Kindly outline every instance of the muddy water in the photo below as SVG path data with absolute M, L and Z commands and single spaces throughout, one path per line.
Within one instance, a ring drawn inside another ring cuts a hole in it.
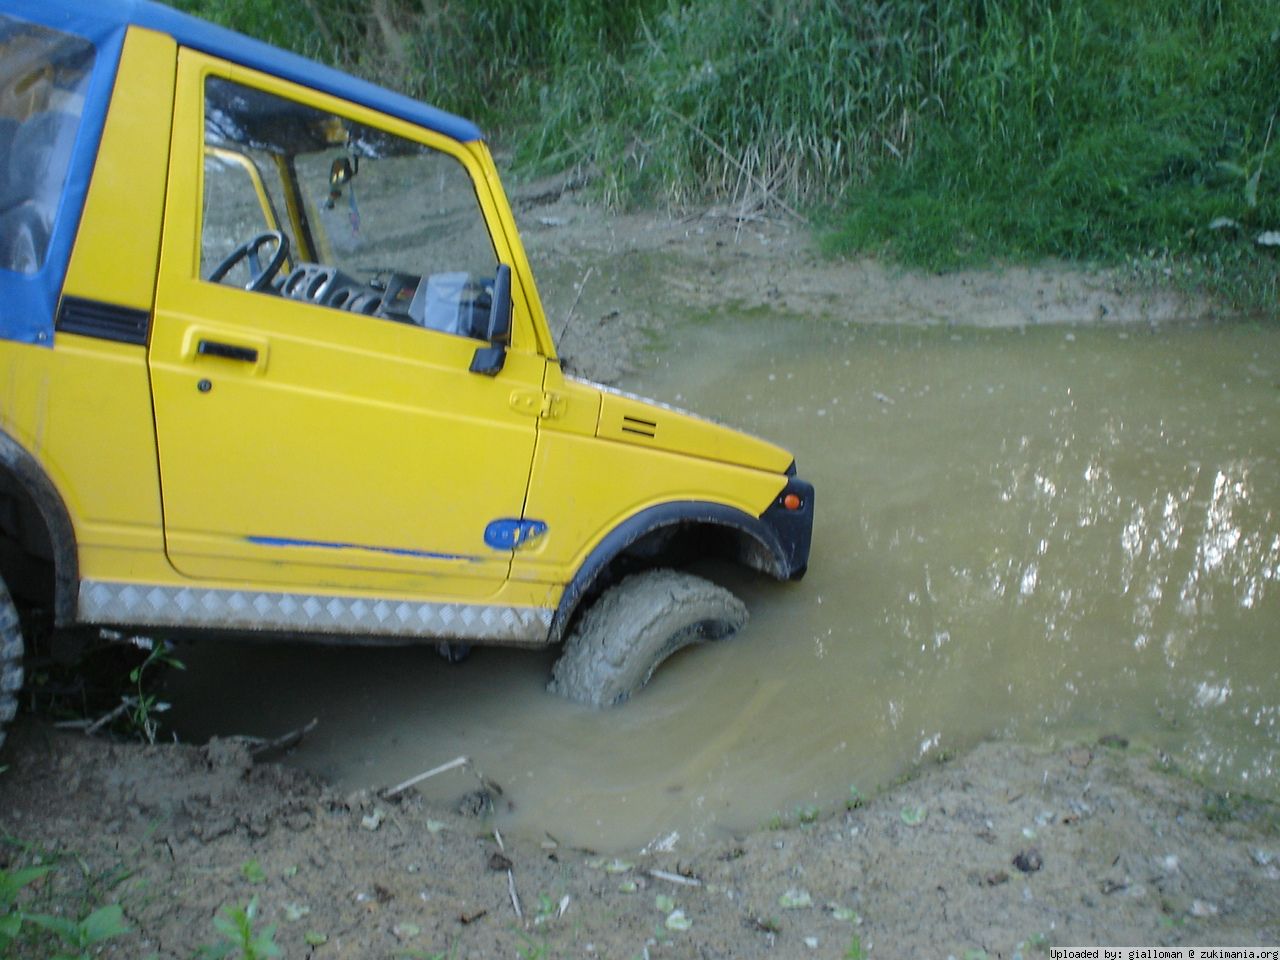
M 353 788 L 391 784 L 463 753 L 504 787 L 499 824 L 607 850 L 718 836 L 873 790 L 911 768 L 995 734 L 1036 741 L 1116 733 L 1150 744 L 1224 787 L 1275 796 L 1280 731 L 1280 333 L 1249 328 L 960 330 L 848 327 L 755 317 L 669 327 L 662 360 L 624 386 L 703 412 L 787 444 L 818 489 L 818 525 L 809 576 L 799 585 L 735 579 L 754 616 L 744 635 L 677 655 L 626 708 L 597 714 L 542 693 L 550 656 L 484 649 L 452 668 L 428 651 L 234 647 L 221 657 L 187 650 L 193 667 L 173 689 L 185 734 L 278 732 L 318 715 L 321 725 L 291 759 Z M 427 793 L 448 800 L 475 786 L 464 772 L 431 780 Z

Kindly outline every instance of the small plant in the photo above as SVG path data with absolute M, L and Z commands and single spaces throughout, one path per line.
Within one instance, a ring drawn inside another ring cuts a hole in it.
M 856 786 L 851 784 L 849 790 L 849 795 L 845 801 L 845 809 L 851 811 L 865 806 L 866 801 Z
M 928 808 L 922 805 L 907 805 L 902 808 L 900 815 L 902 822 L 908 826 L 915 827 L 924 823 L 928 816 Z
M 850 944 L 844 956 L 846 960 L 866 960 L 867 953 L 864 949 L 859 936 L 855 933 L 851 938 Z
M 1204 799 L 1203 812 L 1207 819 L 1214 823 L 1227 823 L 1235 819 L 1241 806 L 1241 800 L 1230 793 L 1224 793 L 1214 792 Z
M 818 806 L 811 804 L 797 806 L 795 813 L 797 819 L 800 824 L 812 824 L 818 820 L 821 812 Z
M 1250 152 L 1246 147 L 1242 148 L 1239 162 L 1219 161 L 1217 165 L 1218 170 L 1232 178 L 1240 181 L 1243 200 L 1248 210 L 1255 210 L 1259 203 L 1259 188 L 1270 146 L 1276 115 L 1272 114 L 1264 142 L 1259 152 Z
M 125 698 L 125 704 L 128 708 L 127 716 L 132 729 L 141 733 L 148 743 L 154 744 L 159 725 L 156 715 L 168 710 L 170 705 L 159 700 L 157 696 L 147 690 L 144 680 L 149 669 L 163 666 L 181 670 L 186 666 L 175 657 L 169 644 L 165 642 L 152 643 L 148 656 L 141 664 L 130 671 L 129 679 L 135 690 L 135 695 Z
M 782 933 L 782 923 L 775 917 L 763 917 L 757 916 L 751 918 L 751 923 L 754 928 L 759 931 L 767 934 L 776 935 Z
M 516 951 L 521 960 L 545 960 L 548 954 L 548 947 L 545 942 L 539 943 L 521 931 L 516 931 L 521 943 L 516 946 Z
M 198 955 L 203 960 L 224 960 L 229 957 L 238 960 L 263 960 L 281 955 L 280 949 L 274 941 L 276 926 L 271 924 L 255 934 L 254 927 L 258 909 L 258 897 L 253 897 L 246 907 L 223 907 L 213 921 L 214 928 L 222 936 L 222 942 L 201 946 Z
M 70 948 L 71 952 L 59 951 L 52 955 L 51 960 L 90 960 L 91 948 L 105 941 L 129 932 L 130 928 L 124 920 L 122 908 L 116 903 L 95 910 L 82 920 L 75 921 L 65 918 L 42 914 L 26 914 L 23 919 L 54 934 L 64 948 Z
M 55 935 L 59 946 L 50 954 L 51 960 L 88 960 L 94 946 L 130 931 L 124 920 L 122 908 L 117 904 L 97 908 L 78 921 L 43 913 L 27 912 L 18 906 L 18 896 L 24 888 L 49 873 L 52 868 L 48 866 L 37 866 L 11 872 L 0 870 L 0 952 L 7 956 L 10 947 L 27 939 L 24 935 L 24 926 L 38 928 Z
M 19 938 L 25 915 L 18 907 L 17 900 L 20 891 L 27 886 L 48 873 L 51 868 L 42 866 L 23 869 L 12 872 L 0 870 L 0 951 L 4 951 Z
M 1030 949 L 1035 951 L 1043 955 L 1048 955 L 1050 951 L 1050 941 L 1048 936 L 1042 932 L 1036 932 L 1026 939 L 1026 946 Z
M 556 919 L 558 908 L 557 902 L 547 893 L 539 893 L 538 898 L 538 913 L 534 914 L 534 923 L 535 927 L 539 927 L 550 920 Z

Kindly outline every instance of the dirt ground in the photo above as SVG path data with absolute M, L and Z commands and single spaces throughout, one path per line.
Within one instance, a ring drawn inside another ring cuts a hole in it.
M 52 730 L 39 721 L 23 720 L 11 738 L 0 796 L 1 855 L 10 869 L 42 860 L 57 869 L 27 891 L 33 907 L 83 913 L 103 903 L 120 902 L 133 933 L 108 942 L 101 956 L 187 958 L 218 939 L 213 917 L 227 907 L 258 901 L 256 932 L 275 925 L 274 941 L 286 957 L 346 958 L 421 957 L 743 958 L 760 957 L 1035 957 L 1054 946 L 1217 945 L 1275 946 L 1280 940 L 1280 822 L 1273 807 L 1212 794 L 1158 767 L 1158 759 L 1119 740 L 1043 749 L 993 742 L 917 776 L 853 809 L 833 808 L 705 848 L 651 853 L 567 849 L 546 836 L 496 836 L 481 818 L 425 806 L 412 790 L 390 801 L 363 793 L 344 797 L 288 767 L 252 761 L 244 744 L 217 740 L 203 747 L 106 744 Z
M 1166 279 L 1173 269 L 1157 262 L 1138 263 L 1128 270 L 1090 270 L 1051 264 L 939 273 L 905 270 L 871 258 L 834 260 L 821 254 L 812 229 L 804 224 L 754 215 L 743 219 L 730 210 L 711 209 L 680 217 L 645 213 L 609 215 L 585 202 L 569 180 L 559 179 L 514 189 L 511 197 L 564 365 L 568 371 L 609 384 L 646 355 L 644 349 L 671 319 L 718 314 L 766 313 L 779 317 L 823 317 L 849 323 L 1013 327 L 1052 324 L 1156 324 L 1219 316 L 1215 305 L 1177 292 Z
M 18 896 L 24 910 L 81 918 L 102 905 L 119 903 L 130 930 L 88 951 L 88 956 L 186 958 L 224 940 L 214 921 L 253 902 L 252 932 L 290 958 L 623 958 L 879 957 L 1030 958 L 1067 946 L 1280 945 L 1280 814 L 1273 805 L 1214 792 L 1167 768 L 1163 758 L 1117 734 L 1097 743 L 986 743 L 965 755 L 923 768 L 874 797 L 831 797 L 825 807 L 712 846 L 651 852 L 570 850 L 548 835 L 497 836 L 484 818 L 485 801 L 503 804 L 501 795 L 459 797 L 459 809 L 429 808 L 412 789 L 390 800 L 366 793 L 346 796 L 267 755 L 254 759 L 245 741 L 145 747 L 57 731 L 42 718 L 19 717 L 0 762 L 0 870 L 50 866 Z M 993 324 L 1168 322 L 1210 310 L 1132 275 L 1044 266 L 934 276 L 900 271 L 872 261 L 825 261 L 801 224 L 735 218 L 720 210 L 680 219 L 653 214 L 605 217 L 558 181 L 522 186 L 512 196 L 567 368 L 600 381 L 615 381 L 660 339 L 664 323 L 680 314 L 767 310 L 854 322 Z M 27 943 L 14 956 L 49 956 L 47 948 Z

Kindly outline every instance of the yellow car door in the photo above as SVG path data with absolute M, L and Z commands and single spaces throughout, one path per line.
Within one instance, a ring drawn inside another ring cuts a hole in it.
M 277 586 L 373 590 L 403 597 L 478 598 L 495 594 L 507 578 L 514 546 L 538 528 L 522 516 L 537 428 L 536 411 L 545 369 L 519 288 L 513 292 L 511 343 L 499 372 L 470 372 L 484 339 L 494 277 L 510 251 L 484 177 L 466 146 L 444 136 L 320 93 L 184 50 L 180 57 L 161 268 L 149 351 L 168 555 L 177 572 L 192 578 Z

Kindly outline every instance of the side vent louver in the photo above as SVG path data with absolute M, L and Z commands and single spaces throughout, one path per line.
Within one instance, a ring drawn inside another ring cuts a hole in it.
M 622 419 L 622 432 L 645 437 L 653 439 L 656 435 L 657 426 L 656 422 L 641 419 L 625 415 Z
M 136 345 L 146 345 L 150 318 L 150 314 L 146 311 L 74 297 L 63 297 L 55 326 L 57 331 Z

